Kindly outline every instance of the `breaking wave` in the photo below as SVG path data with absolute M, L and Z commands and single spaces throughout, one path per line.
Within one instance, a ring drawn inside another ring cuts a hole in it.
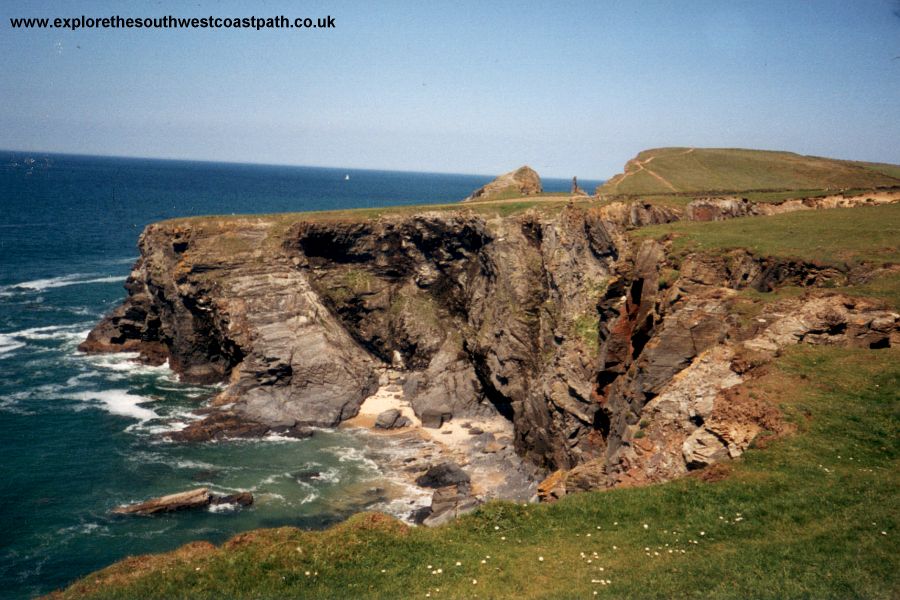
M 133 418 L 142 422 L 159 418 L 158 414 L 152 410 L 140 405 L 154 400 L 130 393 L 126 390 L 112 389 L 114 390 L 90 391 L 80 392 L 68 395 L 68 398 L 82 401 L 94 406 L 99 406 L 112 414 Z
M 113 283 L 123 281 L 125 277 L 119 276 L 105 276 L 98 274 L 86 274 L 77 273 L 73 274 L 56 277 L 27 281 L 0 286 L 0 293 L 7 295 L 11 292 L 39 292 L 44 290 L 70 286 L 101 283 Z

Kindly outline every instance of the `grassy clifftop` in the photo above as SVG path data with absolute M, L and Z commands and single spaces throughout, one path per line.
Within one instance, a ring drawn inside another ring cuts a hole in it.
M 858 162 L 799 155 L 790 152 L 736 149 L 670 147 L 646 150 L 640 153 L 626 164 L 624 173 L 616 175 L 602 186 L 601 193 L 607 195 L 686 193 L 716 191 L 840 189 L 849 188 L 867 188 L 900 185 L 900 165 Z
M 897 394 L 900 375 L 897 349 L 879 351 L 806 346 L 793 348 L 767 376 L 753 382 L 753 394 L 778 402 L 799 433 L 771 443 L 769 449 L 749 451 L 721 482 L 687 478 L 663 485 L 574 495 L 552 505 L 490 504 L 446 527 L 410 528 L 384 516 L 362 514 L 326 532 L 311 532 L 288 528 L 262 530 L 239 536 L 219 548 L 200 542 L 168 554 L 130 558 L 83 579 L 53 598 L 590 598 L 896 598 L 899 586 L 896 495 L 898 477 Z

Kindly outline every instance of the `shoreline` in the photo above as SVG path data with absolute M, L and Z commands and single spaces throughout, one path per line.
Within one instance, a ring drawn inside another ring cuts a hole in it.
M 386 479 L 396 478 L 400 484 L 428 494 L 432 491 L 416 483 L 416 479 L 432 466 L 448 462 L 460 466 L 471 478 L 471 495 L 480 503 L 496 499 L 520 502 L 537 502 L 537 486 L 541 478 L 538 469 L 526 463 L 515 453 L 513 439 L 513 423 L 498 414 L 490 417 L 456 417 L 437 428 L 425 427 L 403 395 L 404 375 L 399 371 L 387 368 L 381 370 L 378 390 L 363 401 L 358 414 L 340 424 L 338 430 L 359 431 L 388 442 L 389 450 L 374 459 L 384 471 Z M 400 416 L 408 419 L 410 424 L 402 427 L 387 429 L 376 428 L 375 422 L 379 414 L 392 409 L 400 411 Z M 414 512 L 405 520 L 414 521 Z

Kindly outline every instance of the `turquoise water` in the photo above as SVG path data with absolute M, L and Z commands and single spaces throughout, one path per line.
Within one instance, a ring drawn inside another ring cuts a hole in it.
M 193 410 L 216 393 L 216 388 L 181 384 L 168 369 L 138 366 L 123 355 L 88 357 L 75 350 L 93 324 L 124 297 L 123 283 L 137 254 L 136 238 L 147 223 L 176 216 L 224 213 L 257 213 L 457 201 L 490 179 L 483 176 L 431 174 L 0 153 L 0 452 L 3 456 L 0 494 L 0 596 L 18 598 L 48 592 L 127 555 L 167 550 L 198 538 L 217 542 L 251 528 L 290 525 L 311 528 L 324 527 L 364 508 L 376 508 L 404 516 L 417 498 L 377 466 L 379 453 L 393 452 L 377 438 L 347 431 L 320 431 L 305 441 L 274 439 L 179 445 L 161 439 L 159 434 L 185 425 Z M 188 512 L 150 518 L 110 516 L 109 510 L 120 504 L 201 486 L 223 493 L 250 489 L 257 499 L 249 509 Z M 568 180 L 544 181 L 547 190 L 568 190 Z M 591 190 L 597 182 L 584 181 L 581 186 Z

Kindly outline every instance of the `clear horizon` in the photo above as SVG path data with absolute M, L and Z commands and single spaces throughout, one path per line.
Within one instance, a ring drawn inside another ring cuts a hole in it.
M 0 113 L 0 146 L 16 151 L 335 168 L 496 175 L 528 163 L 546 178 L 608 179 L 639 151 L 661 146 L 741 147 L 872 162 L 900 163 L 900 42 L 900 3 L 893 1 L 790 3 L 763 1 L 748 3 L 570 3 L 522 7 L 520 3 L 409 5 L 395 1 L 376 5 L 350 2 L 267 3 L 201 2 L 187 6 L 171 2 L 119 4 L 100 0 L 69 3 L 50 0 L 0 8 L 0 48 L 9 59 L 0 66 L 0 89 L 6 101 Z M 115 30 L 11 29 L 9 18 L 73 16 L 96 16 L 334 16 L 336 28 L 315 30 Z

